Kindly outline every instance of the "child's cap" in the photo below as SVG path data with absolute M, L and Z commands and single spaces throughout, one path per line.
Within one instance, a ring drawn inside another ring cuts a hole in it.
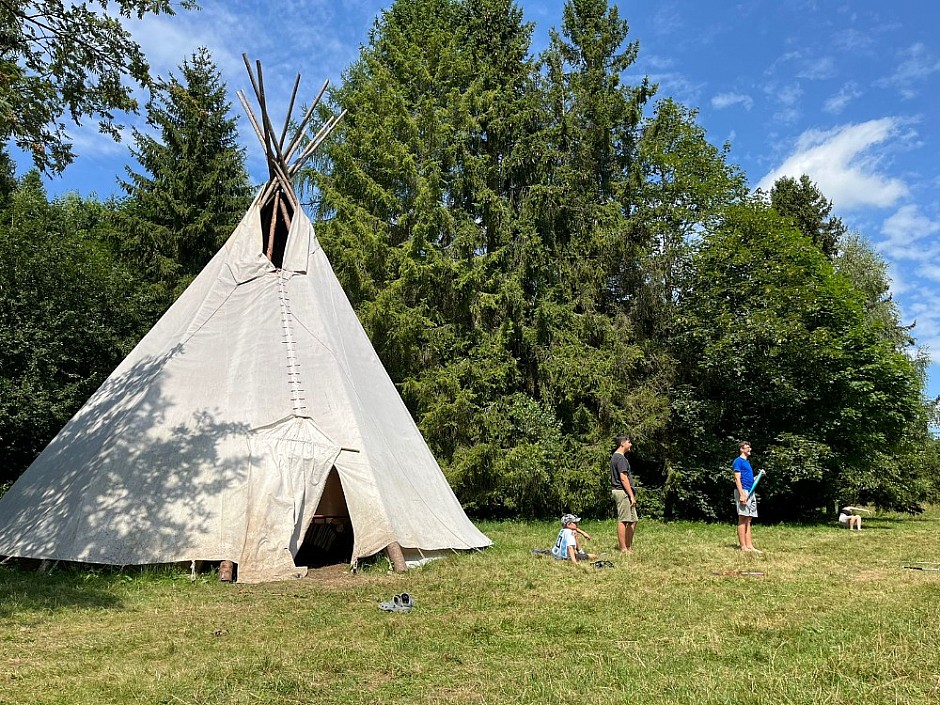
M 582 518 L 570 513 L 566 513 L 561 518 L 561 522 L 562 526 L 566 526 L 570 523 L 580 523 Z

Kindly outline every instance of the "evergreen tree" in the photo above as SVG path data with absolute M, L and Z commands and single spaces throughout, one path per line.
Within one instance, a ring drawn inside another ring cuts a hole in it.
M 15 165 L 13 161 L 5 151 L 0 148 L 0 208 L 6 207 L 9 199 L 17 186 L 17 181 L 15 177 Z
M 144 170 L 138 173 L 128 167 L 129 180 L 120 182 L 130 198 L 119 222 L 124 234 L 123 250 L 157 287 L 165 308 L 182 291 L 222 245 L 250 204 L 250 187 L 244 161 L 244 150 L 237 145 L 236 120 L 231 116 L 225 85 L 207 49 L 202 48 L 180 66 L 181 77 L 172 76 L 159 84 L 159 89 L 148 104 L 148 123 L 157 137 L 135 129 L 133 154 Z
M 514 205 L 525 187 L 527 165 L 513 153 L 538 105 L 531 95 L 531 63 L 527 56 L 531 29 L 514 3 L 507 0 L 399 0 L 381 16 L 359 61 L 349 69 L 334 101 L 351 112 L 327 150 L 326 164 L 314 180 L 320 194 L 318 234 L 376 348 L 454 484 L 469 505 L 494 511 L 542 511 L 551 483 L 527 482 L 490 501 L 509 482 L 507 457 L 526 447 L 540 473 L 547 465 L 547 440 L 536 432 L 516 434 L 514 418 L 540 419 L 539 404 L 522 393 L 518 356 L 521 329 L 517 322 L 525 304 L 519 278 L 514 275 L 520 228 Z M 479 470 L 487 479 L 469 480 Z M 473 459 L 497 458 L 495 465 Z
M 628 27 L 606 3 L 572 3 L 566 24 L 539 72 L 527 53 L 531 28 L 510 0 L 398 0 L 380 19 L 359 61 L 350 68 L 334 101 L 350 112 L 314 179 L 319 201 L 319 236 L 377 349 L 462 499 L 478 512 L 547 514 L 568 503 L 587 511 L 607 501 L 596 473 L 608 455 L 609 436 L 626 427 L 649 435 L 664 426 L 669 408 L 659 354 L 637 346 L 626 294 L 611 283 L 637 256 L 628 225 L 636 178 L 632 172 L 642 108 L 652 90 L 643 80 L 636 89 L 620 85 L 620 74 L 635 58 L 636 44 L 622 47 Z
M 667 363 L 660 351 L 642 346 L 631 308 L 641 278 L 637 271 L 641 245 L 630 222 L 638 199 L 638 149 L 643 111 L 654 90 L 644 76 L 633 86 L 622 83 L 639 50 L 637 42 L 626 43 L 630 27 L 605 0 L 571 0 L 565 4 L 561 29 L 551 32 L 551 45 L 541 59 L 541 88 L 543 111 L 541 127 L 531 142 L 542 152 L 520 211 L 537 235 L 538 250 L 528 262 L 534 292 L 524 334 L 536 363 L 534 387 L 542 404 L 556 415 L 566 441 L 558 475 L 560 484 L 579 491 L 564 490 L 562 497 L 579 497 L 578 507 L 596 511 L 610 499 L 597 475 L 609 456 L 611 436 L 628 429 L 639 439 L 635 464 L 646 479 L 645 466 L 659 467 L 661 451 L 656 440 L 668 418 Z
M 846 234 L 847 230 L 841 219 L 831 215 L 833 205 L 821 192 L 805 173 L 798 181 L 791 177 L 782 177 L 775 182 L 770 192 L 770 204 L 780 215 L 788 219 L 805 235 L 831 260 L 835 257 L 840 239 Z

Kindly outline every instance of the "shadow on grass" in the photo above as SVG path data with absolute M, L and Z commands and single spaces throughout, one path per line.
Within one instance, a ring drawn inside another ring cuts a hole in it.
M 0 566 L 0 619 L 8 619 L 20 613 L 39 612 L 55 612 L 74 609 L 119 609 L 123 607 L 123 601 L 113 593 L 112 584 L 115 577 L 122 575 L 118 569 L 102 569 L 76 566 L 58 567 L 46 573 L 37 572 L 39 561 L 16 560 Z

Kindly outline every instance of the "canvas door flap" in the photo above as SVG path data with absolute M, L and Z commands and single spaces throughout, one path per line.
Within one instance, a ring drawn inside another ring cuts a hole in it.
M 309 419 L 294 418 L 278 425 L 253 432 L 249 439 L 250 452 L 245 539 L 239 563 L 238 582 L 259 582 L 304 576 L 307 569 L 295 567 L 293 558 L 325 487 L 327 477 L 340 449 L 317 429 Z
M 353 560 L 374 554 L 396 540 L 387 508 L 377 486 L 375 475 L 367 456 L 367 451 L 357 453 L 342 452 L 334 462 L 343 488 L 354 535 Z

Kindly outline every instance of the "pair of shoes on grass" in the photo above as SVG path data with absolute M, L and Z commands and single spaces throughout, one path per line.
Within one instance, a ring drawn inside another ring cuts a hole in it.
M 597 560 L 592 563 L 593 567 L 597 569 L 610 568 L 614 568 L 614 562 L 607 560 Z
M 412 597 L 409 593 L 402 593 L 393 596 L 392 600 L 380 603 L 379 608 L 384 611 L 391 612 L 406 612 L 411 610 L 414 606 L 414 601 Z

